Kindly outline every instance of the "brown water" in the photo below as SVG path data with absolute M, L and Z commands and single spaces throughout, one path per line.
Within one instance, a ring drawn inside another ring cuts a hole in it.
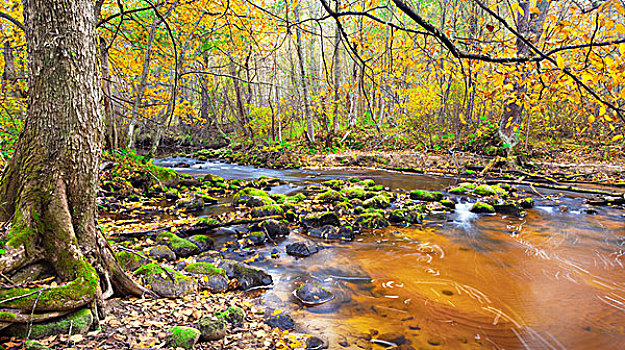
M 275 287 L 262 296 L 266 305 L 288 311 L 297 322 L 299 330 L 319 335 L 328 340 L 330 349 L 358 349 L 371 346 L 367 334 L 401 333 L 414 348 L 599 349 L 625 349 L 625 219 L 623 210 L 601 208 L 599 215 L 588 215 L 580 212 L 583 201 L 569 193 L 546 199 L 537 199 L 537 206 L 523 218 L 501 216 L 476 216 L 468 211 L 468 204 L 458 206 L 455 214 L 447 218 L 433 218 L 419 227 L 401 228 L 393 227 L 364 233 L 353 242 L 345 244 L 325 244 L 327 249 L 308 258 L 298 260 L 283 253 L 279 259 L 267 259 L 260 264 L 274 275 Z M 393 187 L 442 189 L 454 180 L 381 172 L 322 173 L 320 179 L 338 176 L 366 176 Z M 332 302 L 312 308 L 298 305 L 291 293 L 302 283 L 312 281 L 327 287 L 337 296 Z M 283 178 L 302 185 L 310 172 L 285 172 Z M 309 238 L 293 234 L 277 248 L 283 251 L 285 244 Z M 562 204 L 570 208 L 566 213 L 558 209 Z M 254 170 L 253 176 L 266 175 L 260 170 Z M 266 256 L 274 246 L 264 248 Z M 374 350 L 385 347 L 373 344 Z

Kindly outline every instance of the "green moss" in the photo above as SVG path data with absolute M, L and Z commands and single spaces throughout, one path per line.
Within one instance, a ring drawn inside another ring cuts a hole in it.
M 449 192 L 453 194 L 464 194 L 468 193 L 472 191 L 476 188 L 476 185 L 472 183 L 461 183 L 456 187 L 451 189 Z
M 472 206 L 471 211 L 475 213 L 495 213 L 495 210 L 493 206 L 487 203 L 481 202 L 477 202 Z
M 35 339 L 53 335 L 64 334 L 68 334 L 71 327 L 72 334 L 79 334 L 86 333 L 92 325 L 94 319 L 90 310 L 86 308 L 74 312 L 68 315 L 42 323 L 33 323 L 30 330 L 30 338 Z M 29 331 L 29 324 L 15 324 L 2 331 L 4 335 L 25 338 Z
M 274 200 L 276 203 L 281 204 L 286 202 L 287 200 L 287 196 L 283 194 L 275 194 L 270 196 L 270 198 Z
M 147 258 L 143 258 L 136 254 L 129 252 L 125 251 L 121 251 L 117 253 L 116 252 L 115 256 L 117 260 L 120 264 L 123 267 L 127 270 L 132 271 L 136 269 L 142 265 L 147 261 Z
M 186 266 L 184 270 L 190 273 L 206 275 L 212 276 L 213 275 L 226 275 L 226 271 L 224 269 L 216 268 L 212 263 L 204 262 L 196 262 L 198 263 L 193 263 Z
M 257 197 L 268 198 L 269 200 L 269 195 L 264 191 L 259 189 L 248 187 L 247 187 L 240 190 L 234 195 L 233 200 L 236 204 L 242 202 L 245 197 Z
M 172 248 L 187 248 L 198 249 L 197 245 L 172 233 L 168 232 L 163 232 L 157 236 L 157 240 L 159 241 L 168 243 Z
M 375 181 L 371 179 L 366 179 L 359 181 L 359 184 L 366 187 L 371 187 L 375 186 Z
M 339 190 L 343 187 L 344 183 L 344 181 L 340 180 L 328 180 L 322 183 L 322 184 L 327 187 L 331 188 L 335 190 Z
M 144 277 L 149 283 L 154 276 L 158 276 L 163 277 L 166 279 L 173 277 L 175 283 L 178 283 L 183 280 L 191 280 L 192 278 L 172 269 L 168 267 L 163 267 L 156 263 L 149 263 L 141 267 L 134 272 L 135 275 Z
M 0 312 L 0 321 L 9 321 L 16 318 L 17 316 L 16 314 L 8 312 Z
M 302 193 L 295 194 L 297 195 L 287 197 L 287 201 L 290 202 L 294 203 L 298 203 L 306 199 L 306 196 Z
M 455 202 L 451 200 L 441 200 L 440 203 L 441 204 L 446 207 L 451 209 L 455 209 Z
M 356 222 L 362 226 L 366 228 L 382 228 L 388 226 L 389 224 L 388 222 L 380 212 L 366 212 L 359 214 L 356 218 Z
M 200 338 L 201 332 L 197 329 L 190 327 L 180 326 L 176 326 L 169 329 L 169 331 L 171 334 L 171 345 L 175 348 L 179 347 L 185 349 L 192 349 Z
M 533 198 L 527 197 L 529 198 L 525 198 L 518 201 L 518 203 L 521 207 L 525 209 L 529 209 L 534 207 L 534 202 Z
M 410 198 L 414 200 L 427 201 L 438 201 L 442 200 L 444 196 L 443 193 L 439 192 L 431 192 L 420 190 L 414 190 L 410 192 Z
M 349 178 L 347 181 L 351 183 L 356 183 L 360 182 L 360 179 L 358 178 Z
M 329 189 L 324 192 L 318 195 L 317 199 L 328 203 L 345 200 L 345 199 L 338 191 L 330 189 Z
M 220 223 L 220 221 L 216 219 L 212 218 L 200 218 L 199 217 L 198 222 L 201 223 L 211 226 L 219 225 Z
M 343 195 L 349 199 L 353 199 L 355 198 L 363 200 L 366 199 L 367 195 L 366 191 L 364 188 L 358 187 L 351 187 L 344 189 L 342 192 Z
M 236 306 L 230 306 L 226 311 L 217 313 L 214 315 L 219 319 L 224 319 L 229 323 L 235 325 L 233 326 L 238 326 L 242 325 L 245 318 L 245 313 L 240 307 Z
M 363 205 L 368 208 L 372 208 L 383 209 L 390 207 L 390 201 L 388 197 L 382 195 L 378 195 L 364 201 Z

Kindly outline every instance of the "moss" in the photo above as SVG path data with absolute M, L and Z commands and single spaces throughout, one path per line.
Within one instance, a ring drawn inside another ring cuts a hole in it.
M 472 191 L 476 188 L 476 185 L 472 183 L 461 183 L 456 187 L 451 189 L 449 192 L 453 194 L 464 194 L 468 193 Z
M 274 200 L 276 203 L 281 204 L 285 203 L 286 202 L 288 197 L 286 195 L 282 194 L 274 194 L 269 197 Z
M 172 233 L 168 232 L 163 232 L 157 236 L 157 240 L 168 243 L 172 248 L 185 248 L 198 249 L 197 245 Z
M 390 201 L 388 197 L 382 195 L 378 195 L 364 201 L 363 205 L 368 208 L 372 208 L 383 209 L 390 207 Z
M 199 217 L 198 222 L 204 224 L 211 226 L 215 226 L 220 224 L 220 221 L 216 219 L 212 218 L 200 218 Z
M 23 344 L 25 350 L 41 350 L 50 349 L 50 348 L 36 341 L 32 340 L 25 340 Z
M 287 197 L 287 201 L 290 202 L 294 203 L 298 203 L 306 199 L 306 196 L 302 193 L 295 194 L 297 195 Z
M 366 228 L 382 228 L 388 226 L 389 224 L 388 222 L 380 212 L 366 212 L 359 214 L 356 218 L 356 222 L 362 226 Z
M 443 199 L 443 193 L 439 192 L 431 192 L 420 190 L 414 190 L 410 192 L 410 198 L 414 200 L 427 201 L 439 201 Z
M 359 184 L 366 187 L 371 187 L 375 186 L 375 181 L 371 179 L 366 179 L 359 181 Z
M 156 263 L 149 263 L 141 267 L 134 272 L 135 275 L 144 277 L 149 283 L 154 276 L 160 276 L 167 275 L 166 279 L 173 277 L 175 283 L 185 280 L 190 280 L 193 278 L 183 275 L 183 274 L 168 267 L 163 267 Z
M 171 334 L 171 345 L 175 348 L 192 349 L 200 338 L 201 332 L 197 329 L 190 327 L 180 326 L 176 326 L 169 329 L 169 331 Z
M 233 200 L 235 203 L 239 203 L 243 201 L 245 197 L 256 197 L 269 198 L 269 195 L 264 191 L 259 189 L 248 187 L 247 187 L 240 190 L 234 195 Z
M 281 206 L 275 204 L 271 204 L 253 208 L 251 212 L 252 217 L 278 216 L 280 216 L 284 215 L 284 211 Z
M 206 275 L 210 276 L 215 275 L 226 275 L 226 271 L 224 269 L 216 268 L 212 263 L 204 262 L 196 262 L 198 263 L 193 263 L 186 266 L 184 270 L 190 273 Z
M 331 189 L 329 189 L 324 192 L 318 195 L 317 199 L 327 203 L 346 200 L 345 199 L 338 191 Z
M 360 182 L 360 179 L 358 178 L 349 178 L 347 181 L 350 183 L 356 183 Z
M 202 195 L 201 198 L 203 201 L 205 205 L 212 205 L 217 203 L 218 201 L 218 199 L 208 195 Z
M 478 213 L 495 213 L 495 210 L 493 206 L 487 203 L 481 202 L 475 202 L 471 209 L 471 212 Z
M 525 198 L 518 201 L 518 203 L 521 207 L 525 209 L 529 209 L 534 207 L 534 202 L 533 198 L 527 197 L 529 198 Z
M 8 312 L 0 312 L 0 321 L 9 321 L 16 318 L 17 316 L 16 314 Z
M 500 196 L 504 198 L 509 196 L 509 193 L 505 190 L 495 185 L 490 185 L 482 184 L 474 189 L 473 192 L 474 195 L 482 197 L 487 196 Z
M 240 307 L 236 306 L 231 306 L 223 312 L 219 312 L 214 315 L 219 319 L 222 319 L 235 326 L 239 326 L 242 325 L 245 317 L 245 313 Z
M 344 196 L 350 199 L 354 199 L 355 198 L 363 200 L 366 199 L 367 195 L 366 191 L 364 188 L 358 187 L 350 187 L 343 190 L 342 193 Z
M 117 253 L 116 252 L 115 256 L 120 265 L 126 269 L 132 271 L 136 269 L 142 265 L 147 262 L 147 259 L 140 257 L 142 256 L 125 251 L 121 251 Z
M 441 204 L 446 207 L 450 209 L 455 209 L 455 202 L 451 200 L 441 200 L 440 203 Z
M 86 333 L 92 325 L 94 319 L 90 309 L 84 308 L 62 317 L 42 323 L 33 323 L 30 330 L 30 338 L 35 339 L 53 335 L 70 333 L 69 332 L 71 328 L 73 334 L 79 334 Z M 29 324 L 15 324 L 2 331 L 4 335 L 25 338 L 29 331 Z
M 340 180 L 328 180 L 322 183 L 325 186 L 335 190 L 339 190 L 343 187 L 344 183 L 344 181 Z

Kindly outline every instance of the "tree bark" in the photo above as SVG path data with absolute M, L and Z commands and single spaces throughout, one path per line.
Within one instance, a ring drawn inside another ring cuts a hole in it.
M 139 294 L 145 291 L 128 278 L 115 260 L 112 250 L 96 225 L 96 195 L 104 126 L 101 99 L 102 94 L 97 59 L 94 4 L 91 0 L 24 0 L 24 11 L 28 38 L 30 99 L 25 124 L 14 154 L 0 181 L 1 216 L 4 221 L 12 219 L 11 229 L 7 235 L 7 245 L 24 250 L 27 258 L 39 257 L 48 261 L 62 280 L 70 283 L 56 287 L 44 288 L 31 295 L 32 289 L 13 288 L 0 290 L 0 300 L 16 295 L 21 297 L 3 303 L 1 307 L 42 312 L 51 312 L 82 307 L 101 298 L 100 280 L 110 280 L 117 292 Z

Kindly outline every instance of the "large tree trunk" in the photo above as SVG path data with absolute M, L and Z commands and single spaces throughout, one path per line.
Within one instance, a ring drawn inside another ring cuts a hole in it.
M 94 5 L 91 0 L 24 0 L 25 20 L 28 33 L 29 73 L 29 90 L 30 100 L 25 124 L 13 157 L 1 180 L 0 195 L 2 205 L 1 216 L 5 221 L 12 218 L 12 226 L 7 235 L 7 246 L 13 247 L 25 261 L 39 259 L 47 260 L 62 280 L 70 283 L 43 289 L 32 294 L 33 289 L 17 288 L 0 290 L 1 307 L 37 313 L 46 313 L 79 308 L 101 299 L 100 281 L 110 281 L 117 292 L 139 294 L 144 290 L 131 281 L 115 261 L 112 250 L 96 225 L 96 195 L 104 126 L 100 101 L 102 96 L 97 64 Z M 17 266 L 11 266 L 0 266 L 0 272 L 5 272 Z M 15 296 L 24 296 L 8 301 L 3 300 Z

